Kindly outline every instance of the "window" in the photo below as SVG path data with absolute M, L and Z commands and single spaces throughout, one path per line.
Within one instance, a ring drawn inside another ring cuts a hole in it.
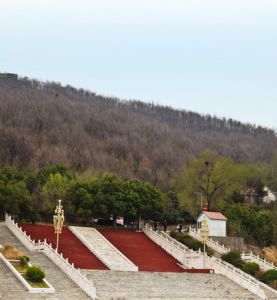
M 201 229 L 201 223 L 203 222 L 198 222 L 198 227 L 196 228 Z

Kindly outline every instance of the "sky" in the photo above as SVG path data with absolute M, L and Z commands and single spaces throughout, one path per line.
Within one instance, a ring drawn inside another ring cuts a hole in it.
M 44 80 L 57 81 L 77 87 L 81 87 L 103 95 L 145 101 L 222 117 L 227 117 L 277 129 L 277 0 L 271 0 L 105 0 L 0 0 L 0 72 L 7 72 Z

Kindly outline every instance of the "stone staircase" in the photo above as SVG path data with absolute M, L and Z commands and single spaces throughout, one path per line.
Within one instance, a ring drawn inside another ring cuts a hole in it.
M 108 267 L 112 270 L 125 271 L 138 271 L 138 267 L 136 266 L 129 260 L 119 251 L 102 235 L 95 229 L 91 228 L 71 226 L 69 228 L 79 239 L 83 243 Z
M 57 293 L 51 294 L 33 294 L 29 293 L 6 266 L 1 260 L 0 263 L 0 292 L 1 300 L 23 300 L 27 299 L 38 300 L 87 300 L 91 298 L 84 293 L 74 282 L 70 280 L 68 276 L 57 267 L 44 253 L 38 252 L 30 252 L 22 244 L 10 231 L 5 225 L 4 223 L 0 223 L 0 244 L 3 245 L 7 243 L 11 244 L 30 258 L 32 265 L 40 267 L 46 274 L 46 278 L 55 289 Z
M 216 274 L 202 274 L 178 273 L 171 270 L 168 272 L 133 272 L 102 270 L 82 269 L 81 272 L 86 275 L 88 279 L 93 281 L 99 300 L 141 300 L 145 299 L 160 300 L 171 299 L 182 300 L 238 299 L 255 300 L 259 298 L 253 294 L 222 275 Z M 46 273 L 46 278 L 53 286 L 56 290 L 56 294 L 30 294 L 14 276 L 8 268 L 0 260 L 0 292 L 1 300 L 23 300 L 27 299 L 42 300 L 60 300 L 64 299 L 73 300 L 73 299 L 84 300 L 91 299 L 64 273 L 47 257 L 42 252 L 30 252 L 25 248 L 3 223 L 0 223 L 0 244 L 11 243 L 18 249 L 31 258 L 31 263 L 42 268 Z M 135 243 L 141 247 L 140 238 L 144 238 L 142 233 L 137 233 Z M 277 300 L 277 297 L 265 291 L 268 299 Z M 156 252 L 156 250 L 147 252 L 151 260 Z M 133 242 L 129 250 L 135 250 Z
M 189 300 L 232 299 L 240 299 L 255 300 L 259 298 L 245 289 L 236 284 L 222 275 L 210 274 L 167 273 L 145 272 L 132 272 L 92 270 L 80 270 L 86 275 L 88 279 L 92 279 L 96 288 L 99 300 L 108 300 L 112 299 L 129 300 L 139 300 L 148 299 L 157 300 L 174 299 L 179 300 L 184 299 Z

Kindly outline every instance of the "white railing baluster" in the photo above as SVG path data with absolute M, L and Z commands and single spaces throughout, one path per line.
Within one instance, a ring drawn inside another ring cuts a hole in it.
M 158 234 L 148 229 L 147 226 L 143 226 L 142 229 L 146 235 L 147 235 L 158 244 L 162 246 L 165 249 L 169 250 L 175 258 L 178 257 L 178 260 L 184 265 L 188 267 L 198 268 L 202 266 L 203 262 L 203 255 L 205 255 L 206 262 L 208 266 L 212 266 L 216 274 L 222 274 L 245 288 L 249 289 L 253 293 L 259 297 L 263 299 L 267 299 L 265 293 L 260 287 L 261 286 L 266 289 L 275 294 L 277 294 L 277 291 L 273 289 L 240 270 L 229 264 L 221 260 L 214 257 L 210 257 L 202 253 L 200 248 L 198 251 L 193 251 L 192 249 L 188 249 L 180 247 L 179 242 L 175 240 L 175 243 L 173 243 L 172 238 L 168 239 L 163 238 Z M 213 245 L 218 245 L 218 248 L 227 249 L 219 245 L 213 241 Z M 190 228 L 190 232 L 194 232 L 194 230 Z M 243 253 L 243 257 L 247 255 Z

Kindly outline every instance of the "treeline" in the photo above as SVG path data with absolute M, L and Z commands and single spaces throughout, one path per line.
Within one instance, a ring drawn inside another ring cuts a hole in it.
M 203 203 L 207 203 L 208 211 L 219 212 L 223 213 L 228 219 L 227 226 L 231 234 L 244 237 L 246 242 L 255 243 L 263 247 L 277 243 L 276 235 L 277 231 L 277 168 L 277 152 L 274 156 L 270 163 L 262 165 L 252 164 L 237 164 L 230 158 L 221 157 L 216 155 L 210 150 L 206 150 L 200 154 L 197 158 L 190 161 L 188 165 L 183 167 L 180 173 L 170 183 L 172 191 L 168 196 L 171 200 L 166 203 L 167 211 L 169 211 L 178 218 L 178 212 L 174 214 L 174 204 L 177 199 L 180 210 L 185 211 L 187 215 L 186 220 L 191 216 L 194 220 L 201 212 L 204 206 Z
M 70 170 L 65 164 L 59 164 L 54 166 L 41 168 L 36 174 L 29 172 L 25 173 L 7 165 L 0 170 L 0 213 L 17 214 L 20 221 L 25 220 L 25 221 L 34 223 L 40 220 L 40 215 L 49 215 L 51 220 L 59 200 L 61 199 L 67 223 L 68 221 L 68 216 L 73 215 L 81 217 L 86 219 L 88 226 L 92 217 L 97 218 L 101 217 L 108 220 L 112 214 L 115 226 L 118 216 L 125 217 L 125 222 L 138 220 L 138 218 L 147 219 L 162 220 L 165 213 L 166 196 L 161 193 L 161 191 L 148 183 L 143 183 L 139 180 L 121 181 L 116 175 L 100 174 L 101 175 L 90 174 L 89 179 L 85 173 L 82 173 L 78 170 Z
M 0 168 L 7 164 L 25 171 L 37 172 L 41 167 L 63 163 L 76 168 L 79 167 L 85 170 L 103 171 L 117 174 L 121 180 L 136 179 L 153 184 L 164 192 L 169 192 L 169 181 L 177 175 L 182 167 L 204 150 L 210 147 L 218 156 L 231 157 L 235 163 L 268 163 L 277 149 L 276 133 L 274 130 L 237 121 L 208 115 L 201 115 L 197 113 L 134 100 L 129 101 L 121 100 L 115 97 L 105 97 L 83 89 L 77 89 L 69 85 L 65 86 L 55 82 L 46 82 L 25 78 L 11 81 L 0 81 Z

